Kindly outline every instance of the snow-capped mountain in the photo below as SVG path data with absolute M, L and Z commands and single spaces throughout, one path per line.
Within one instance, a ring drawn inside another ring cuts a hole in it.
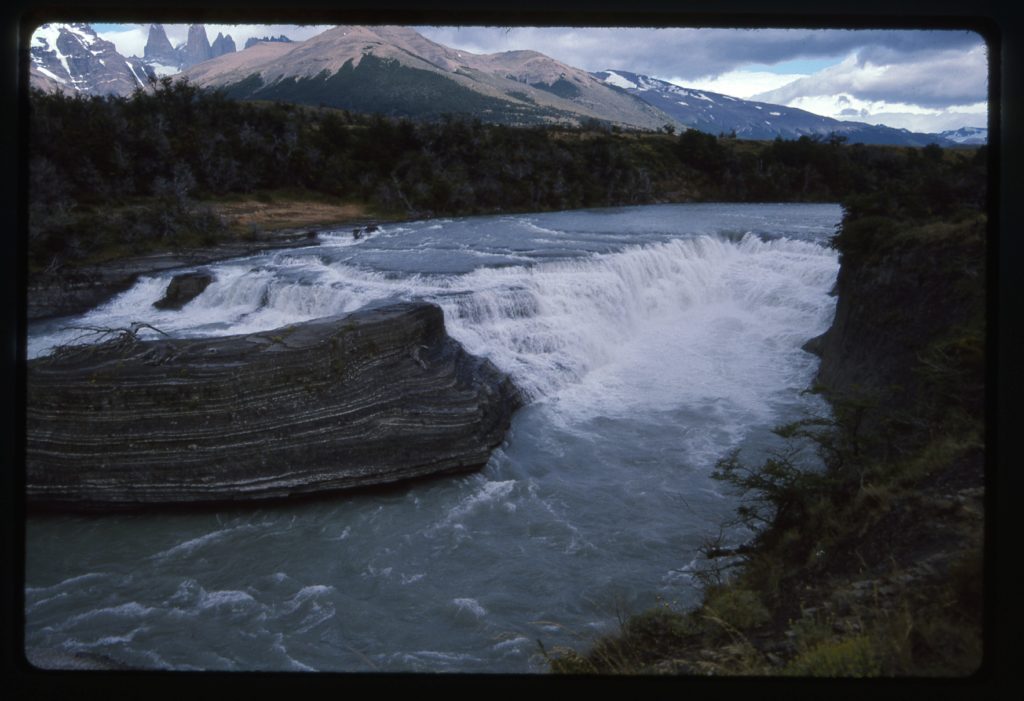
M 176 74 L 189 67 L 222 55 L 236 52 L 236 45 L 231 36 L 219 33 L 211 45 L 203 24 L 194 24 L 189 26 L 187 41 L 175 47 L 170 43 L 162 24 L 152 24 L 149 29 L 149 33 L 142 60 L 158 77 Z
M 941 132 L 940 136 L 957 143 L 965 145 L 978 145 L 987 144 L 987 128 L 977 127 L 962 127 L 958 129 Z
M 636 97 L 611 88 L 590 74 L 533 51 L 517 51 L 494 54 L 478 54 L 452 49 L 429 40 L 411 28 L 387 26 L 338 26 L 302 42 L 258 43 L 245 50 L 210 60 L 184 73 L 196 85 L 224 88 L 232 97 L 290 101 L 407 117 L 430 118 L 447 113 L 470 114 L 486 121 L 510 124 L 579 123 L 591 119 L 627 127 L 657 129 L 672 119 Z
M 827 136 L 834 133 L 845 137 L 852 143 L 894 144 L 898 145 L 923 146 L 933 142 L 946 147 L 954 144 L 938 135 L 913 133 L 908 130 L 833 119 L 797 109 L 773 104 L 745 100 L 708 91 L 682 87 L 657 79 L 623 70 L 607 70 L 593 74 L 609 85 L 635 96 L 656 107 L 687 127 L 714 134 L 735 132 L 737 137 L 748 139 L 794 139 L 804 136 Z
M 841 135 L 851 142 L 923 146 L 933 142 L 943 146 L 986 143 L 988 130 L 967 127 L 939 135 L 838 120 L 796 109 L 684 87 L 621 69 L 590 73 L 530 50 L 480 55 L 443 46 L 404 26 L 338 26 L 305 41 L 258 41 L 237 52 L 232 37 L 219 34 L 211 45 L 202 24 L 190 25 L 187 42 L 174 47 L 161 24 L 151 24 L 143 57 L 125 58 L 87 24 L 46 24 L 32 34 L 30 77 L 32 87 L 100 95 L 129 95 L 139 87 L 148 89 L 150 78 L 180 74 L 201 87 L 221 88 L 231 97 L 326 105 L 361 112 L 430 119 L 449 113 L 475 116 L 485 121 L 515 125 L 598 122 L 632 128 L 657 130 L 666 125 L 696 129 L 714 134 L 735 132 L 738 138 L 765 139 Z
M 236 47 L 232 38 L 219 33 L 211 46 L 203 25 L 190 25 L 188 41 L 176 47 L 172 46 L 162 25 L 151 24 L 143 57 L 126 57 L 120 54 L 113 43 L 100 38 L 90 25 L 82 23 L 60 24 L 43 24 L 33 33 L 30 49 L 31 63 L 29 69 L 31 86 L 47 91 L 61 90 L 92 95 L 111 95 L 128 96 L 138 88 L 148 89 L 150 78 L 174 75 L 195 64 L 235 51 Z
M 130 95 L 136 88 L 148 86 L 147 70 L 140 59 L 127 59 L 116 51 L 114 44 L 99 37 L 88 24 L 44 24 L 34 32 L 30 46 L 30 86 L 48 91 L 60 90 L 95 95 Z

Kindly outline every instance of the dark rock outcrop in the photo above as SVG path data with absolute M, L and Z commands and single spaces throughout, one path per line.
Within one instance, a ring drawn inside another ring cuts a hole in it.
M 174 339 L 105 345 L 28 362 L 26 484 L 29 505 L 76 509 L 135 507 L 139 505 L 261 500 L 352 488 L 478 469 L 502 440 L 521 398 L 509 378 L 487 361 L 470 355 L 445 333 L 442 309 L 429 303 L 402 303 L 253 334 L 213 339 Z
M 898 404 L 921 393 L 921 358 L 931 344 L 967 325 L 984 310 L 984 267 L 983 238 L 965 232 L 962 239 L 939 240 L 930 245 L 895 247 L 874 259 L 866 260 L 844 255 L 836 285 L 838 296 L 835 316 L 832 325 L 823 335 L 808 341 L 803 348 L 823 358 L 815 381 L 833 395 L 853 397 L 868 390 L 877 399 Z
M 209 247 L 151 254 L 51 272 L 33 273 L 29 279 L 26 292 L 27 318 L 31 321 L 41 319 L 83 313 L 107 301 L 115 295 L 128 289 L 143 275 L 255 254 L 264 251 L 316 245 L 317 232 L 306 230 L 287 230 L 270 232 L 258 232 L 253 241 L 229 241 Z
M 234 41 L 230 35 L 225 36 L 221 33 L 218 34 L 211 46 L 211 57 L 214 58 L 229 53 L 234 53 L 236 50 L 236 46 Z
M 247 49 L 256 44 L 266 42 L 274 42 L 289 43 L 293 41 L 283 34 L 276 37 L 271 36 L 259 37 L 252 37 L 246 40 L 243 48 Z
M 212 48 L 208 40 L 204 25 L 198 24 L 189 26 L 187 42 L 184 48 L 183 67 L 189 67 L 208 60 L 212 57 Z
M 910 431 L 925 418 L 957 411 L 979 416 L 983 414 L 985 298 L 985 219 L 936 224 L 903 230 L 876 244 L 870 252 L 842 249 L 841 266 L 836 285 L 838 296 L 834 321 L 826 333 L 805 343 L 804 349 L 821 357 L 816 383 L 838 410 L 844 406 L 857 412 L 863 436 L 873 432 L 880 441 L 883 431 Z
M 170 282 L 163 298 L 152 304 L 155 308 L 165 310 L 179 310 L 202 293 L 213 280 L 212 274 L 200 272 L 190 272 L 175 275 Z
M 159 62 L 169 66 L 178 65 L 180 58 L 168 38 L 162 24 L 152 24 L 150 27 L 147 42 L 144 48 L 144 58 L 148 61 Z

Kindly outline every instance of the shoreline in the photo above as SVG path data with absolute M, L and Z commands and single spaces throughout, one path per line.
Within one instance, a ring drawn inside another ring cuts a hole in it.
M 32 322 L 84 313 L 133 286 L 140 276 L 205 265 L 266 252 L 319 245 L 321 232 L 337 229 L 349 229 L 412 220 L 404 218 L 362 216 L 307 226 L 277 229 L 261 228 L 245 238 L 235 237 L 214 244 L 126 256 L 58 271 L 29 274 L 26 289 L 26 322 Z

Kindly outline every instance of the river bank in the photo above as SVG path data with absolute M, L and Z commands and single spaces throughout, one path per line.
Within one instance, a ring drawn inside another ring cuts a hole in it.
M 193 267 L 270 251 L 316 245 L 319 231 L 362 229 L 385 222 L 402 221 L 395 215 L 374 216 L 366 206 L 351 203 L 337 204 L 278 196 L 259 199 L 236 198 L 220 202 L 204 203 L 220 223 L 216 233 L 209 241 L 190 245 L 167 245 L 148 252 L 137 254 L 127 250 L 109 250 L 97 260 L 29 273 L 26 294 L 26 314 L 29 321 L 83 313 L 131 287 L 139 277 L 179 268 Z
M 751 541 L 731 551 L 706 542 L 703 563 L 691 573 L 706 587 L 701 605 L 689 610 L 665 606 L 628 618 L 619 634 L 598 639 L 586 653 L 564 648 L 547 653 L 552 670 L 565 673 L 604 673 L 752 675 L 965 677 L 982 666 L 985 563 L 986 460 L 985 393 L 985 216 L 976 214 L 939 222 L 847 218 L 836 242 L 841 254 L 836 316 L 828 332 L 804 346 L 822 357 L 814 387 L 832 403 L 832 415 L 778 427 L 786 446 L 756 465 L 733 454 L 719 461 L 715 475 L 744 499 L 737 517 L 757 534 Z M 817 455 L 821 471 L 807 470 L 807 455 Z

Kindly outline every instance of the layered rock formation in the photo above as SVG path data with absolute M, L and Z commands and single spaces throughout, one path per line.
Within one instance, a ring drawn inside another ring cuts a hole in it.
M 269 499 L 380 484 L 480 468 L 501 440 L 521 399 L 511 380 L 488 361 L 469 355 L 445 332 L 441 308 L 428 303 L 403 303 L 254 334 L 213 339 L 169 339 L 141 342 L 126 334 L 112 343 L 29 362 L 27 388 L 26 489 L 30 505 L 80 509 Z

